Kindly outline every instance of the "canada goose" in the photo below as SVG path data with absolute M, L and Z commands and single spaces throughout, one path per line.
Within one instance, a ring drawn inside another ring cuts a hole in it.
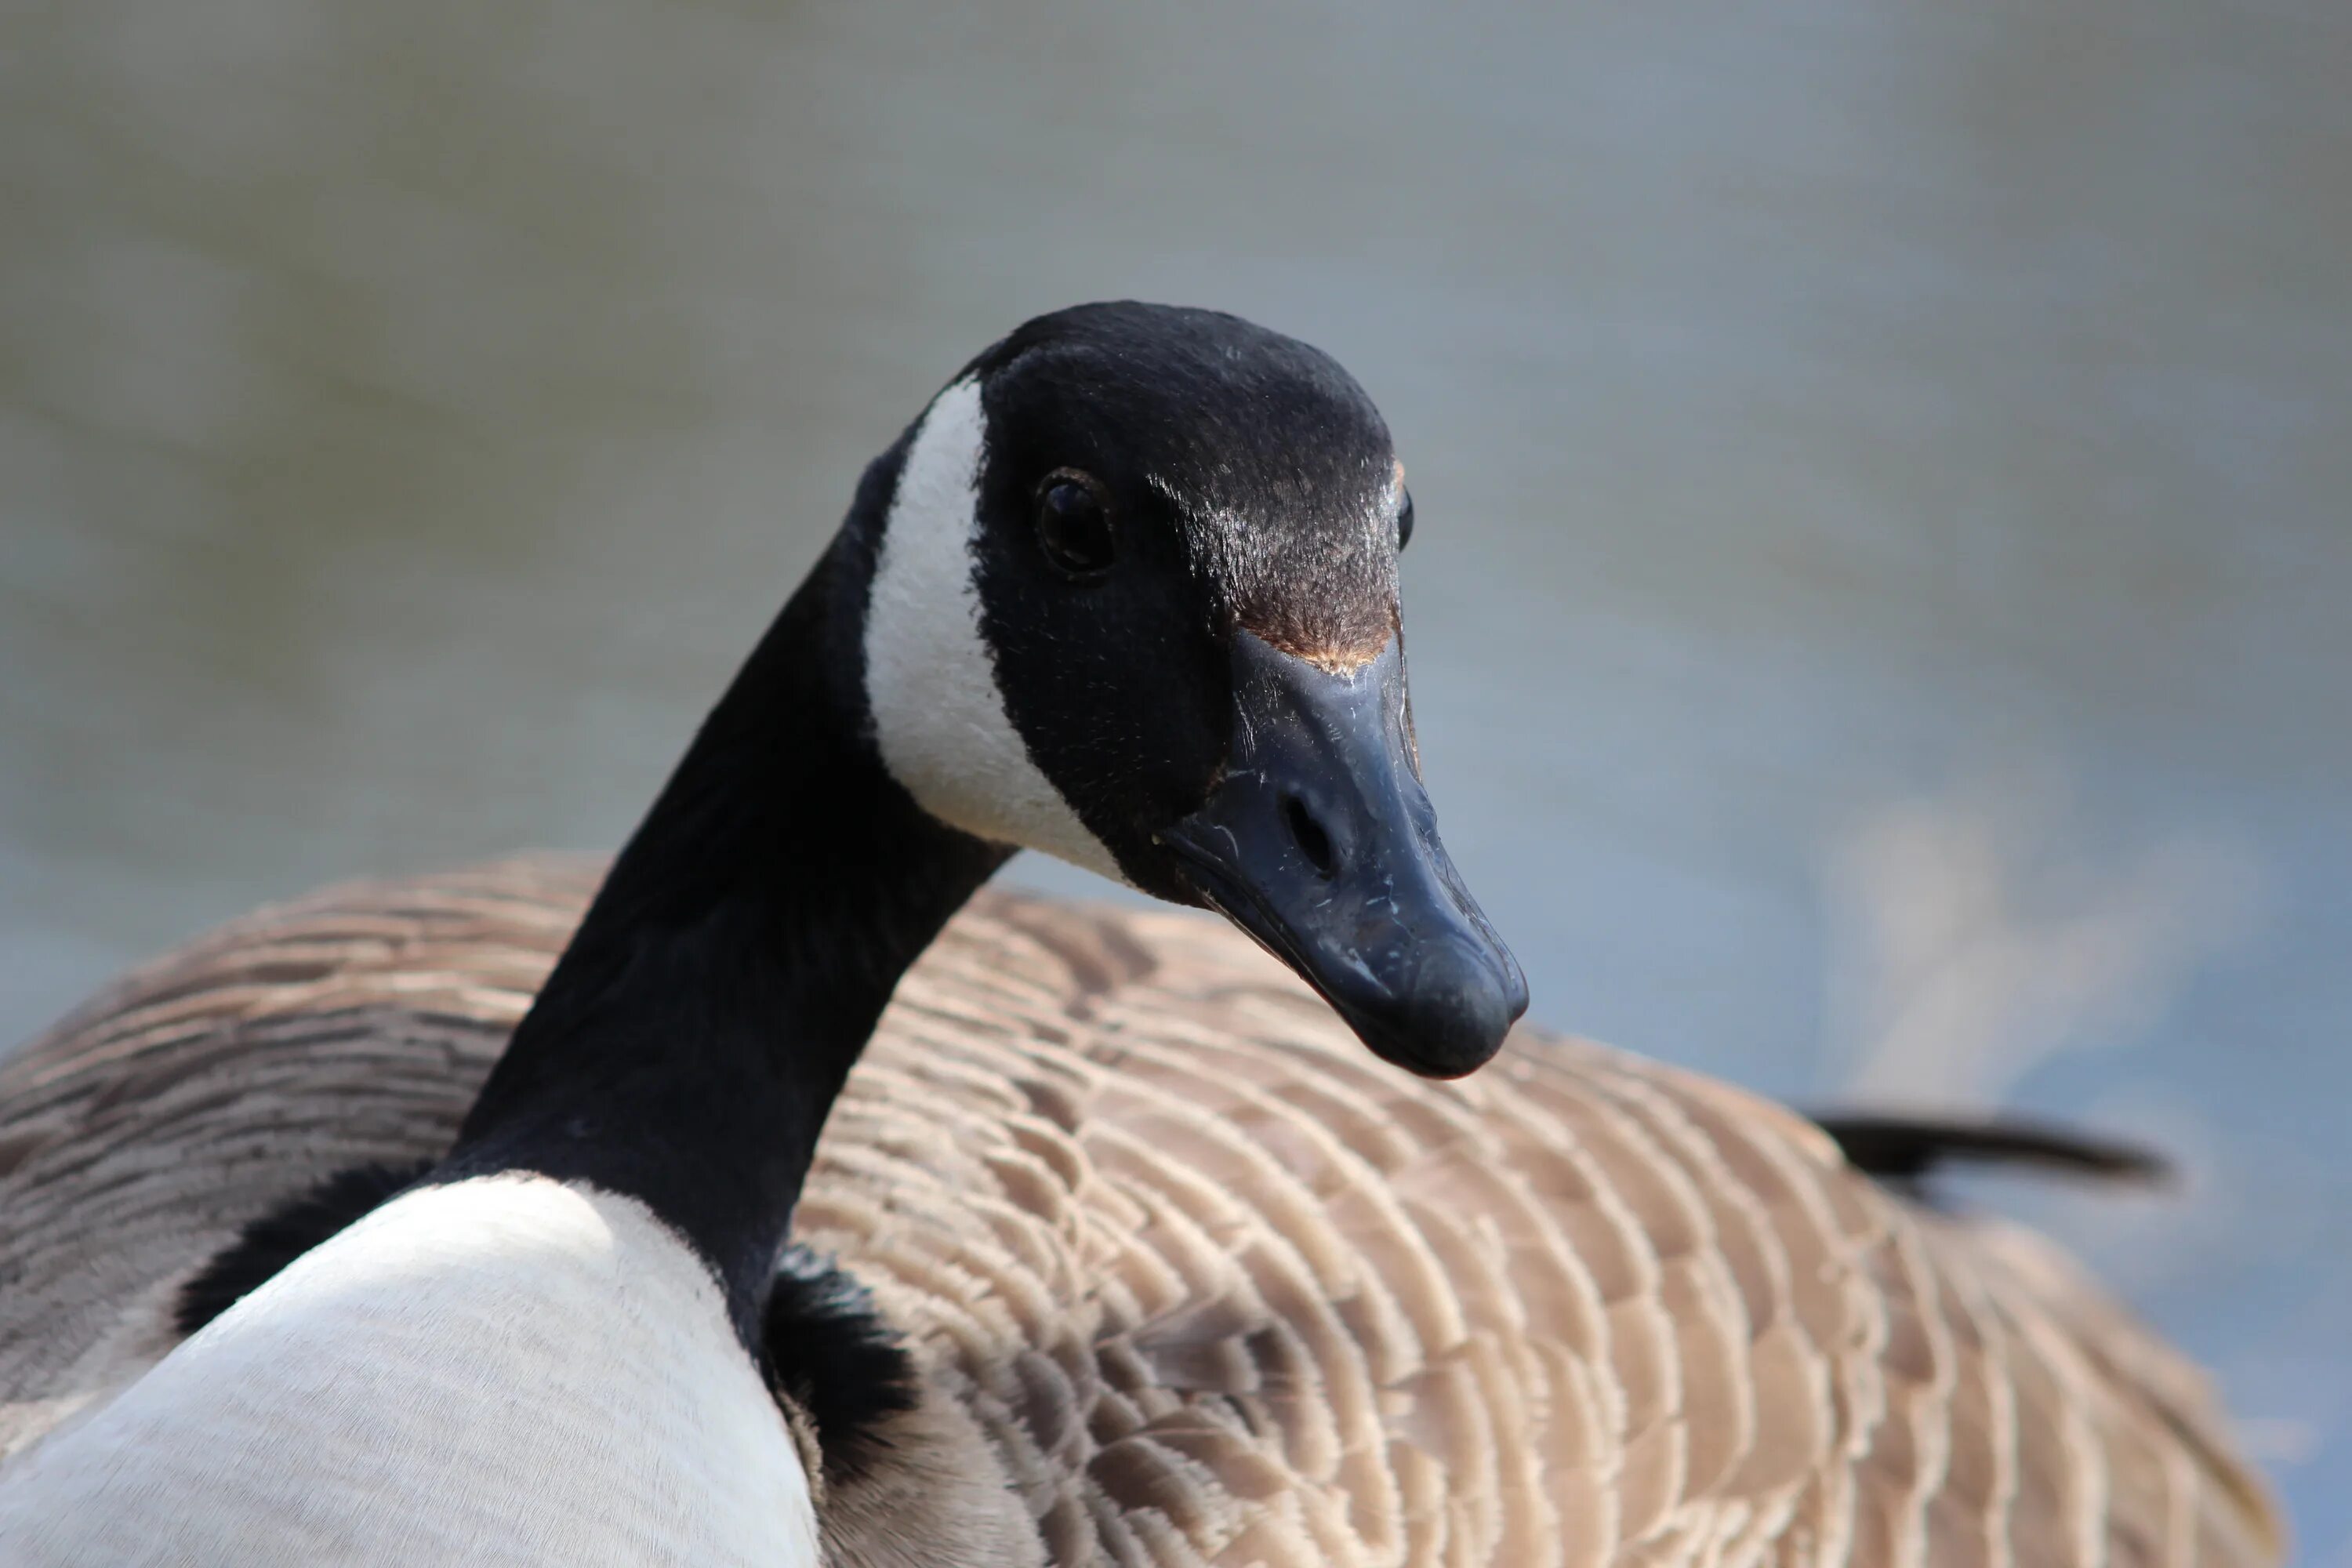
M 1522 1003 L 1516 971 L 1443 860 L 1412 778 L 1388 558 L 1405 502 L 1375 416 L 1329 363 L 1227 319 L 1117 306 L 1045 318 L 981 358 L 869 475 L 841 540 L 761 647 L 582 921 L 597 868 L 542 860 L 334 892 L 228 929 L 133 976 L 0 1069 L 1 1541 L 63 1561 L 184 1561 L 188 1530 L 242 1561 L 299 1561 L 394 1481 L 445 1504 L 404 1540 L 341 1538 L 342 1561 L 780 1561 L 853 1563 L 1241 1563 L 2267 1559 L 2278 1532 L 2191 1370 L 2023 1240 L 1927 1216 L 1871 1188 L 1812 1127 L 1728 1089 L 1590 1047 L 1530 1038 L 1479 1079 L 1440 1087 L 1365 1062 L 1310 994 L 1214 925 L 987 897 L 954 921 L 908 977 L 827 1129 L 793 1223 L 809 1248 L 771 1275 L 782 1226 L 817 1120 L 908 959 L 1017 840 L 1226 910 L 1392 1061 L 1450 1075 L 1482 1062 Z M 1218 613 L 1073 619 L 1054 637 L 1024 636 L 1083 588 L 1008 558 L 1016 546 L 1097 571 L 1087 500 L 1043 489 L 1076 447 L 1118 526 L 1141 499 L 1174 526 L 1113 536 Z M 1377 523 L 1380 549 L 1286 561 L 1238 527 L 1265 514 L 1184 480 L 1279 463 L 1286 508 Z M 950 868 L 876 918 L 885 958 L 841 936 L 856 894 L 840 877 L 775 877 L 791 826 L 822 872 L 919 846 Z M 783 1097 L 726 1058 L 746 990 L 765 1016 L 793 1006 L 837 1049 Z M 744 698 L 863 668 L 871 754 Z M 710 886 L 819 901 L 824 921 L 714 951 Z M 200 1438 L 181 1445 L 152 1392 L 184 1366 L 214 1370 Z M 1340 919 L 1368 856 L 1384 861 L 1408 937 Z M 297 1491 L 236 1447 L 286 1411 L 258 1388 L 353 1422 L 268 1436 Z M 813 816 L 780 823 L 772 767 L 824 788 Z M 1296 667 L 1362 655 L 1345 710 Z M 619 1296 L 650 1353 L 622 1366 L 602 1312 Z M 790 983 L 847 973 L 866 990 L 828 1012 Z M 962 434 L 961 466 L 925 460 L 944 407 Z M 600 1101 L 580 1078 L 617 1038 L 618 1089 Z M 1074 746 L 1068 714 L 1136 721 Z M 521 1405 L 520 1420 L 463 1415 L 484 1391 Z M 1328 401 L 1307 417 L 1278 395 L 1302 376 Z M 103 1463 L 144 1466 L 145 1489 L 110 1489 Z M 1136 649 L 1176 689 L 1138 698 Z M 826 624 L 870 572 L 862 623 Z M 919 517 L 935 525 L 922 562 L 898 558 Z M 887 846 L 859 825 L 877 805 L 898 814 Z M 1229 683 L 1253 721 L 1223 734 Z
M 777 1268 L 818 1132 L 894 987 L 943 924 L 1020 845 L 1047 850 L 1174 900 L 1215 906 L 1310 980 L 1377 1053 L 1413 1070 L 1453 1077 L 1485 1064 L 1527 1004 L 1525 982 L 1445 857 L 1419 774 L 1405 697 L 1394 562 L 1408 525 L 1402 473 L 1377 410 L 1339 365 L 1307 346 L 1216 313 L 1114 303 L 1030 321 L 962 370 L 868 472 L 839 535 L 738 675 L 606 879 L 542 989 L 432 1166 L 382 1184 L 341 1173 L 301 1213 L 342 1221 L 288 1258 L 258 1237 L 205 1275 L 226 1306 L 106 1404 L 47 1437 L 0 1475 L 0 1545 L 22 1562 L 816 1563 L 817 1528 L 803 1453 L 817 1410 L 791 1392 L 801 1369 L 830 1364 L 862 1307 L 837 1289 L 779 1286 Z

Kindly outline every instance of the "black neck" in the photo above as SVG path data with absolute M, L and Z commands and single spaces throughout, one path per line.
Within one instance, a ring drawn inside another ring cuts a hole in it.
M 898 979 L 1009 852 L 945 826 L 920 810 L 881 764 L 866 731 L 859 633 L 874 531 L 853 522 L 787 606 L 705 725 L 608 879 L 467 1117 L 444 1177 L 516 1169 L 586 1181 L 643 1200 L 709 1259 L 725 1289 L 739 1334 L 757 1352 L 760 1313 L 822 1125 Z M 880 510 L 875 474 L 859 510 Z

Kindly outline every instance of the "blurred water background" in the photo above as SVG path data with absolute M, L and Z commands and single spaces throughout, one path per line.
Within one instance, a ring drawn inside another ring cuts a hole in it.
M 2013 1105 L 2147 1136 L 2188 1163 L 2182 1192 L 2126 1199 L 2008 1184 L 1970 1194 L 2052 1228 L 2216 1373 L 2294 1507 L 2306 1562 L 2352 1564 L 2352 8 L 2339 0 L 1788 0 L 1779 5 L 1015 5 L 239 0 L 7 0 L 0 30 L 0 1039 L 28 1035 L 119 966 L 257 901 L 356 872 L 422 868 L 525 846 L 614 846 L 837 518 L 858 470 L 967 353 L 1040 309 L 1118 294 L 1223 305 L 1330 348 L 1367 383 L 1399 434 L 1422 520 L 1406 574 L 1422 737 L 1450 844 L 1531 972 L 1540 1018 L 1802 1100 Z M 1013 874 L 1065 889 L 1101 886 L 1024 860 Z

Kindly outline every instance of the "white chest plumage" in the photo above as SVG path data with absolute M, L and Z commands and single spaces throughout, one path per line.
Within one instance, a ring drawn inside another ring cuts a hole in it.
M 715 1279 L 680 1238 L 633 1199 L 536 1177 L 493 1176 L 424 1190 L 399 1198 L 288 1268 L 178 1349 L 112 1402 L 0 1470 L 0 1562 L 16 1565 L 340 1564 L 726 1565 L 813 1568 L 819 1552 L 808 1481 L 782 1415 L 730 1326 Z

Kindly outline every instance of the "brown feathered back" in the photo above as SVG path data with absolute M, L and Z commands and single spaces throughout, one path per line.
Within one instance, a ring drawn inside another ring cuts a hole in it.
M 1228 930 L 1205 921 L 985 895 L 908 976 L 828 1128 L 795 1228 L 859 1275 L 919 1349 L 930 1394 L 873 1473 L 825 1498 L 828 1544 L 842 1564 L 996 1563 L 979 1547 L 926 1548 L 958 1511 L 937 1445 L 983 1439 L 1057 1564 L 1954 1563 L 2256 1563 L 2280 1560 L 2283 1533 L 2259 1483 L 2233 1456 L 2202 1377 L 2031 1237 L 1927 1215 L 1850 1173 L 1817 1129 L 1732 1089 L 1601 1047 L 1524 1031 L 1495 1066 L 1460 1084 L 1418 1081 L 1376 1061 L 1296 981 Z M 136 973 L 0 1069 L 0 1450 L 19 1447 L 163 1353 L 178 1286 L 253 1217 L 342 1167 L 428 1156 L 443 1144 L 593 891 L 600 863 L 538 857 L 436 878 L 344 887 L 230 926 Z

